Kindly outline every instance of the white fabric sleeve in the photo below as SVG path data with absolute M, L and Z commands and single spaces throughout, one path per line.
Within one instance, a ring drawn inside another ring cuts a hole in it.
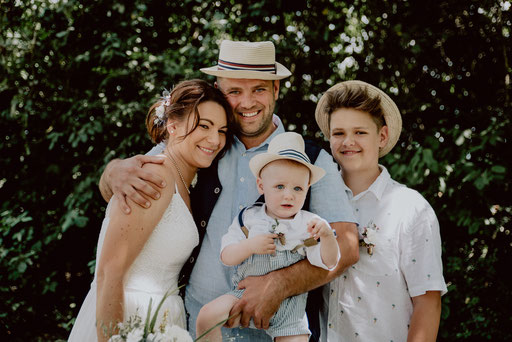
M 219 257 L 225 247 L 229 245 L 238 243 L 241 241 L 245 240 L 246 238 L 243 232 L 240 227 L 240 225 L 238 221 L 238 215 L 236 215 L 232 223 L 228 229 L 227 233 L 223 235 L 221 242 L 221 246 L 219 255 Z
M 334 270 L 337 266 L 340 259 L 340 252 L 338 247 L 337 250 L 337 259 L 336 264 L 332 267 L 330 268 L 326 266 L 322 260 L 321 253 L 321 243 L 320 241 L 317 245 L 306 247 L 306 255 L 309 262 L 314 266 L 316 266 L 324 269 L 330 271 Z
M 154 146 L 153 147 L 151 150 L 146 153 L 146 155 L 151 156 L 155 156 L 162 153 L 165 149 L 166 145 L 167 144 L 163 141 L 158 144 Z
M 313 265 L 324 269 L 330 271 L 336 268 L 340 259 L 340 253 L 339 246 L 337 246 L 336 251 L 337 254 L 336 263 L 333 267 L 329 268 L 322 260 L 321 253 L 321 240 L 319 243 L 313 246 L 307 247 L 305 248 L 307 260 Z M 303 224 L 306 226 L 311 220 L 316 218 L 321 220 L 326 221 L 317 215 L 304 211 L 303 212 L 303 220 L 304 220 Z
M 416 197 L 411 202 L 416 204 L 407 210 L 414 210 L 416 214 L 411 216 L 411 221 L 403 223 L 399 244 L 400 252 L 401 250 L 400 267 L 408 286 L 410 296 L 413 297 L 425 294 L 428 291 L 440 291 L 443 296 L 447 291 L 446 285 L 443 275 L 443 270 L 441 254 L 441 244 L 439 224 L 436 216 L 432 208 L 424 198 L 417 191 L 412 191 Z

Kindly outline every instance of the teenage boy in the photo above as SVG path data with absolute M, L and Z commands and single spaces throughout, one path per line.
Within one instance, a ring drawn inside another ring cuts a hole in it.
M 361 238 L 360 260 L 333 281 L 323 294 L 327 303 L 322 318 L 322 340 L 331 342 L 360 341 L 436 341 L 441 310 L 441 297 L 447 290 L 442 271 L 441 242 L 438 221 L 432 208 L 421 194 L 393 180 L 385 167 L 379 164 L 379 159 L 388 153 L 396 143 L 400 135 L 402 122 L 399 110 L 391 98 L 378 88 L 362 81 L 346 81 L 333 86 L 323 95 L 318 104 L 315 115 L 318 124 L 325 136 L 329 138 L 332 154 L 340 166 L 345 188 L 358 219 Z

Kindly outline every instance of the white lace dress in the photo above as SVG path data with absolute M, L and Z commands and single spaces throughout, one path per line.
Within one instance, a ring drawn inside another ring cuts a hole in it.
M 124 295 L 124 314 L 125 320 L 137 311 L 140 316 L 145 319 L 150 298 L 152 298 L 153 310 L 166 292 L 177 288 L 180 270 L 190 255 L 194 247 L 198 245 L 199 238 L 196 226 L 188 209 L 178 191 L 172 197 L 171 202 L 140 253 L 125 276 Z M 70 335 L 68 341 L 97 341 L 95 321 L 96 317 L 96 271 L 91 288 L 84 301 Z M 186 320 L 183 302 L 176 290 L 176 294 L 167 298 L 159 312 L 158 325 L 164 312 L 168 310 L 168 322 L 186 329 Z M 109 205 L 100 232 L 96 260 L 99 260 L 101 250 L 109 222 L 110 204 Z

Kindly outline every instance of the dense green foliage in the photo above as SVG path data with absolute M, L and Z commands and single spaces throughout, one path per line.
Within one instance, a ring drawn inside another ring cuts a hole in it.
M 313 115 L 317 98 L 331 85 L 344 79 L 361 79 L 382 87 L 394 98 L 403 114 L 404 126 L 399 145 L 383 161 L 395 178 L 419 190 L 432 204 L 441 223 L 445 276 L 450 292 L 444 296 L 439 341 L 506 341 L 512 339 L 507 263 L 511 260 L 511 238 L 510 234 L 512 153 L 507 141 L 512 134 L 511 115 L 512 10 L 510 1 L 469 0 L 465 1 L 383 1 L 371 0 L 341 1 L 216 1 L 98 1 L 54 0 L 0 1 L 0 100 L 2 160 L 0 166 L 0 339 L 27 341 L 65 339 L 90 284 L 97 237 L 105 205 L 96 186 L 103 167 L 109 160 L 147 151 L 151 145 L 144 128 L 145 111 L 163 89 L 190 77 L 206 78 L 197 69 L 215 64 L 220 39 L 273 40 L 277 46 L 278 60 L 292 70 L 293 76 L 283 82 L 278 112 L 288 128 L 321 140 Z

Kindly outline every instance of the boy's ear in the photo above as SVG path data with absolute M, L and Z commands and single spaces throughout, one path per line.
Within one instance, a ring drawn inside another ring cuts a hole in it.
M 257 185 L 257 189 L 259 194 L 262 195 L 264 194 L 263 187 L 263 183 L 260 177 L 257 177 L 256 181 Z
M 379 143 L 379 147 L 382 148 L 387 144 L 389 138 L 389 134 L 388 127 L 386 124 L 385 126 L 381 127 L 379 134 L 380 138 Z

